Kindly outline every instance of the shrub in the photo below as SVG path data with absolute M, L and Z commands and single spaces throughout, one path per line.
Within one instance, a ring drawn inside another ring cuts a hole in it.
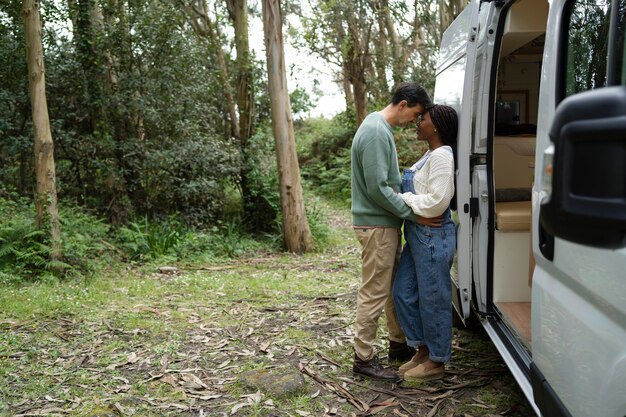
M 81 209 L 71 205 L 62 205 L 60 210 L 62 257 L 61 261 L 51 261 L 50 256 L 52 248 L 46 231 L 38 229 L 35 224 L 35 209 L 31 201 L 15 197 L 15 195 L 7 193 L 10 198 L 0 198 L 0 215 L 4 219 L 0 226 L 0 281 L 11 281 L 16 282 L 37 280 L 46 275 L 54 274 L 63 276 L 69 274 L 84 274 L 92 272 L 96 266 L 98 259 L 103 259 L 110 255 L 110 248 L 105 245 L 107 235 L 109 228 L 102 220 Z
M 177 217 L 173 216 L 159 222 L 149 222 L 146 216 L 142 219 L 130 222 L 128 226 L 124 226 L 119 229 L 118 238 L 122 250 L 129 255 L 132 260 L 141 260 L 146 257 L 156 259 L 174 253 L 175 248 L 186 238 L 186 232 Z
M 184 225 L 178 216 L 171 216 L 165 219 L 150 221 L 146 218 L 134 221 L 128 225 L 120 228 L 117 235 L 119 246 L 128 256 L 131 260 L 141 262 L 160 259 L 169 257 L 181 261 L 205 261 L 216 258 L 232 258 L 243 255 L 247 252 L 260 248 L 261 243 L 255 240 L 244 231 L 245 228 L 239 218 L 235 217 L 227 221 L 218 220 L 210 229 L 193 229 Z
M 350 200 L 350 148 L 353 132 L 350 128 L 343 124 L 342 118 L 338 116 L 334 120 L 312 119 L 304 122 L 296 134 L 303 177 L 310 181 L 322 194 L 338 201 L 347 206 Z
M 243 195 L 243 203 L 242 222 L 245 229 L 255 234 L 271 233 L 276 232 L 275 221 L 281 208 L 280 203 L 279 183 L 274 141 L 270 126 L 266 125 L 261 128 L 249 139 L 247 153 L 246 174 L 248 178 L 247 191 L 241 190 L 248 195 Z
M 312 235 L 315 249 L 317 252 L 321 252 L 328 247 L 331 232 L 330 228 L 328 224 L 329 220 L 325 212 L 321 209 L 317 199 L 314 203 L 307 206 L 307 217 Z

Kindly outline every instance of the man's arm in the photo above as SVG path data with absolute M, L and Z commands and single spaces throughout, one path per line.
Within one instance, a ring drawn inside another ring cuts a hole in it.
M 391 149 L 382 141 L 374 140 L 367 144 L 363 149 L 362 158 L 364 170 L 364 174 L 368 196 L 381 207 L 399 218 L 407 220 L 427 226 L 434 227 L 440 227 L 443 220 L 443 216 L 439 216 L 431 218 L 427 218 L 416 215 L 400 196 L 401 195 L 388 184 L 388 175 L 390 167 Z M 379 159 L 378 155 L 382 155 Z
M 382 208 L 388 211 L 399 218 L 406 219 L 415 220 L 416 218 L 412 211 L 404 202 L 397 192 L 400 190 L 394 190 L 388 183 L 388 176 L 390 167 L 391 151 L 388 145 L 384 141 L 374 140 L 368 143 L 363 149 L 362 156 L 362 160 L 364 175 L 368 196 Z

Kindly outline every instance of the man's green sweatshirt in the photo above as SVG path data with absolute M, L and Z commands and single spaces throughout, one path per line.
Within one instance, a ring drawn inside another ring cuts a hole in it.
M 358 129 L 353 140 L 351 151 L 351 189 L 353 226 L 364 226 L 401 227 L 404 218 L 415 220 L 415 216 L 399 195 L 401 182 L 396 149 L 394 141 L 392 128 L 380 113 L 374 112 L 367 116 Z

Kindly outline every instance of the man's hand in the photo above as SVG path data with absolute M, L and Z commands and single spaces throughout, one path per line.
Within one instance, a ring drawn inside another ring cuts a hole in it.
M 417 223 L 425 226 L 436 227 L 441 227 L 441 226 L 443 222 L 443 216 L 440 216 L 432 218 L 427 218 L 419 216 L 417 218 Z

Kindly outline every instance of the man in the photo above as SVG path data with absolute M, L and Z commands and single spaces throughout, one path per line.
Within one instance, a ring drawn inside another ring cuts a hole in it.
M 385 311 L 389 333 L 389 360 L 408 361 L 415 351 L 407 346 L 404 334 L 397 319 L 390 294 L 394 275 L 395 266 L 401 252 L 401 226 L 404 219 L 435 226 L 438 220 L 417 218 L 399 195 L 401 180 L 392 128 L 399 126 L 405 126 L 415 122 L 432 102 L 423 88 L 411 82 L 404 82 L 395 89 L 390 103 L 382 110 L 368 115 L 358 129 L 353 140 L 351 152 L 351 188 L 353 224 L 357 238 L 362 246 L 362 282 L 357 295 L 356 332 L 354 343 L 355 357 L 353 367 L 353 372 L 370 378 L 393 381 L 398 379 L 396 372 L 381 365 L 376 358 L 373 347 L 376 337 L 379 316 Z

